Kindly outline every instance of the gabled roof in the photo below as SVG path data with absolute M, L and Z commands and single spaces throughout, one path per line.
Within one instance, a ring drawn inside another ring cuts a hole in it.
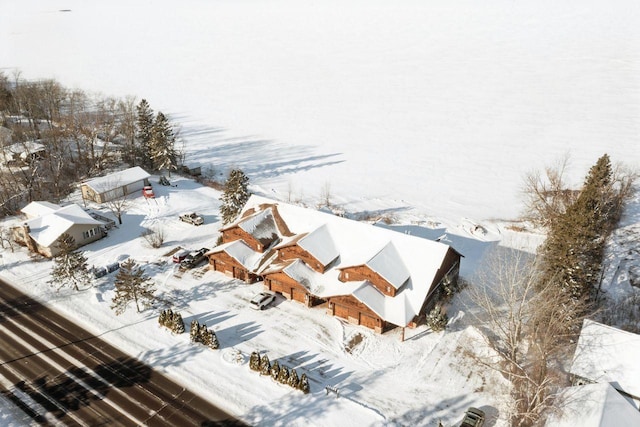
M 364 265 L 368 266 L 371 270 L 377 273 L 390 283 L 397 291 L 409 278 L 410 274 L 403 262 L 402 258 L 391 241 L 389 241 L 386 245 L 368 260 Z
M 92 179 L 84 182 L 83 184 L 88 186 L 100 193 L 124 186 L 149 178 L 150 174 L 140 167 L 136 166 L 131 168 L 109 174 L 105 176 Z
M 318 211 L 271 200 L 253 194 L 247 202 L 235 224 L 249 221 L 254 216 L 259 217 L 262 212 L 273 209 L 294 238 L 284 240 L 279 247 L 309 238 L 307 246 L 325 260 L 337 252 L 334 264 L 323 274 L 315 272 L 301 262 L 288 264 L 280 269 L 293 278 L 298 278 L 315 295 L 322 297 L 352 294 L 388 322 L 404 327 L 419 313 L 450 247 L 444 244 L 355 221 Z M 339 282 L 338 277 L 341 268 L 367 264 L 391 283 L 399 287 L 399 292 L 393 297 L 382 295 L 368 282 Z
M 32 219 L 26 222 L 30 229 L 29 234 L 40 245 L 46 247 L 50 247 L 62 234 L 66 232 L 74 225 L 102 225 L 103 223 L 93 218 L 79 206 L 75 204 L 71 204 L 54 211 Z
M 252 236 L 264 246 L 268 245 L 278 238 L 280 234 L 274 218 L 272 209 L 268 208 L 253 215 L 245 219 L 238 224 L 240 228 Z
M 562 393 L 562 397 L 567 400 L 561 409 L 561 413 L 552 415 L 546 422 L 547 427 L 609 427 L 632 426 L 640 425 L 640 414 L 630 402 L 613 388 L 610 384 L 602 383 L 565 388 Z
M 298 241 L 298 245 L 318 260 L 324 266 L 326 266 L 336 259 L 340 255 L 335 245 L 328 226 L 325 224 L 305 235 Z
M 25 142 L 21 142 L 12 144 L 6 147 L 5 148 L 6 152 L 12 154 L 17 154 L 36 153 L 41 152 L 47 150 L 43 144 L 33 141 L 27 141 Z
M 570 373 L 596 382 L 609 382 L 617 389 L 636 397 L 640 397 L 640 364 L 637 359 L 640 354 L 640 335 L 628 332 L 587 319 L 585 319 L 574 355 Z
M 224 252 L 233 258 L 250 271 L 255 271 L 258 267 L 262 259 L 265 254 L 253 251 L 250 247 L 240 240 L 236 240 L 236 241 L 225 243 L 214 248 L 205 254 L 207 256 L 220 252 Z
M 54 204 L 47 201 L 33 201 L 20 210 L 30 218 L 40 217 L 58 210 L 61 208 L 59 205 Z

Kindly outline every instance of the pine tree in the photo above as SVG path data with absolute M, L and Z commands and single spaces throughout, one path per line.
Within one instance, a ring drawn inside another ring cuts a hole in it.
M 270 374 L 273 379 L 277 381 L 278 378 L 280 373 L 280 366 L 278 362 L 279 361 L 275 361 L 271 367 Z
M 298 388 L 299 384 L 300 381 L 295 368 L 293 369 L 292 369 L 289 375 L 289 377 L 288 384 L 293 388 Z
M 258 352 L 259 351 L 254 351 L 251 353 L 250 360 L 250 369 L 256 371 L 260 371 L 260 356 Z
M 185 330 L 184 322 L 181 314 L 177 312 L 175 312 L 171 324 L 171 330 L 175 333 L 180 334 L 184 332 Z
M 225 184 L 223 193 L 221 197 L 222 205 L 220 209 L 221 215 L 223 220 L 223 224 L 228 224 L 234 220 L 243 208 L 249 198 L 250 194 L 248 190 L 249 179 L 240 169 L 235 169 L 231 171 Z
M 136 135 L 139 145 L 138 149 L 142 162 L 145 167 L 151 167 L 152 163 L 150 155 L 150 145 L 154 120 L 153 111 L 146 99 L 142 99 L 136 108 L 137 112 L 136 129 Z
M 303 393 L 307 394 L 311 391 L 310 390 L 308 379 L 305 373 L 304 372 L 301 376 L 298 387 Z
M 612 188 L 613 173 L 609 157 L 605 154 L 596 162 L 587 175 L 582 189 L 577 199 L 553 225 L 542 248 L 546 281 L 555 280 L 568 298 L 576 300 L 593 295 L 599 280 L 605 240 L 619 218 L 617 195 Z
M 219 342 L 215 333 L 213 330 L 210 330 L 209 333 L 209 342 L 208 346 L 212 349 L 218 349 L 219 347 Z
M 270 375 L 271 371 L 271 365 L 268 357 L 266 354 L 262 356 L 260 364 L 260 371 L 261 375 Z
M 197 320 L 193 319 L 191 323 L 190 334 L 190 341 L 196 343 L 194 342 L 199 342 L 200 336 L 200 326 Z
M 158 320 L 159 324 L 163 326 L 167 326 L 167 311 L 163 309 L 159 316 Z
M 287 367 L 283 365 L 280 369 L 277 379 L 278 381 L 279 382 L 283 384 L 287 384 L 289 379 L 289 372 Z
M 122 264 L 115 279 L 115 294 L 113 298 L 111 308 L 115 310 L 116 315 L 122 314 L 126 309 L 130 302 L 134 301 L 137 311 L 140 312 L 142 307 L 151 305 L 155 299 L 154 293 L 155 289 L 154 284 L 149 277 L 145 275 L 143 269 L 136 264 L 131 258 Z
M 73 287 L 74 290 L 79 290 L 81 286 L 85 287 L 91 285 L 92 279 L 87 264 L 87 260 L 82 251 L 77 250 L 74 238 L 67 233 L 63 233 L 59 238 L 56 244 L 59 253 L 53 258 L 54 264 L 51 274 L 51 278 L 48 283 L 55 286 L 59 289 L 66 285 Z
M 167 170 L 170 177 L 171 171 L 177 169 L 177 155 L 175 149 L 175 136 L 167 118 L 162 112 L 158 112 L 152 127 L 149 142 L 149 156 L 151 159 L 154 170 Z

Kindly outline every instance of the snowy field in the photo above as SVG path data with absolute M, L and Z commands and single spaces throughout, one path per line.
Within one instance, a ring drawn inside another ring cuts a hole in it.
M 431 215 L 479 220 L 512 218 L 521 212 L 520 191 L 523 172 L 547 166 L 569 151 L 572 159 L 570 177 L 578 184 L 588 169 L 605 151 L 615 160 L 639 165 L 640 100 L 640 3 L 634 0 L 437 1 L 333 0 L 213 1 L 29 0 L 4 2 L 0 22 L 0 68 L 21 70 L 24 78 L 55 78 L 65 85 L 108 95 L 141 97 L 182 125 L 190 160 L 220 170 L 235 162 L 256 183 L 283 196 L 291 187 L 298 198 L 317 199 L 324 184 L 329 183 L 336 200 L 354 211 L 364 205 L 395 210 L 414 208 Z
M 231 166 L 243 168 L 252 182 L 251 190 L 272 198 L 299 200 L 311 206 L 319 201 L 322 189 L 330 185 L 332 202 L 354 216 L 385 216 L 396 219 L 393 228 L 427 238 L 442 238 L 463 254 L 462 275 L 471 279 L 483 254 L 496 243 L 532 252 L 542 237 L 509 231 L 505 226 L 521 212 L 520 190 L 523 173 L 549 165 L 568 152 L 571 158 L 570 179 L 579 185 L 590 166 L 604 153 L 633 167 L 640 167 L 640 3 L 631 0 L 537 1 L 492 0 L 488 2 L 384 1 L 208 1 L 200 0 L 143 2 L 68 0 L 5 1 L 0 18 L 0 66 L 8 74 L 17 67 L 25 78 L 54 78 L 67 86 L 117 96 L 143 97 L 179 124 L 190 161 L 221 174 Z M 240 285 L 214 273 L 176 278 L 164 254 L 176 246 L 199 248 L 216 242 L 219 193 L 181 178 L 176 189 L 157 186 L 157 204 L 139 198 L 124 219 L 124 226 L 86 248 L 91 264 L 102 265 L 132 257 L 147 264 L 163 298 L 177 305 L 188 323 L 194 317 L 216 330 L 223 348 L 216 352 L 189 344 L 187 336 L 175 336 L 157 327 L 155 311 L 115 317 L 109 308 L 113 276 L 101 279 L 94 290 L 55 293 L 45 284 L 51 263 L 33 261 L 23 250 L 3 253 L 2 275 L 141 359 L 199 390 L 252 425 L 398 425 L 433 426 L 439 419 L 447 426 L 456 425 L 469 405 L 481 406 L 498 427 L 505 423 L 501 402 L 508 391 L 498 376 L 469 364 L 462 352 L 474 333 L 464 307 L 453 305 L 449 330 L 438 335 L 421 328 L 409 331 L 403 344 L 398 330 L 381 336 L 281 299 L 267 312 L 250 312 L 246 303 L 260 285 Z M 640 229 L 639 202 L 635 200 L 608 256 L 605 283 L 611 283 L 610 294 L 630 292 L 625 263 Z M 304 396 L 248 370 L 248 353 L 257 349 L 311 377 L 312 394 Z M 167 243 L 159 250 L 146 249 L 138 237 L 142 228 L 160 223 L 166 229 Z M 190 210 L 204 214 L 206 225 L 198 229 L 177 221 L 177 213 Z M 325 396 L 324 385 L 338 385 L 342 398 Z M 0 410 L 0 422 L 11 418 L 11 408 Z M 354 348 L 349 345 L 359 333 L 363 339 Z M 479 223 L 487 233 L 470 232 Z M 245 356 L 236 362 L 235 350 Z

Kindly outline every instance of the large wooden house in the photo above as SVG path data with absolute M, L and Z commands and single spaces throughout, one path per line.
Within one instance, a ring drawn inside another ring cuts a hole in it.
M 208 253 L 210 268 L 250 283 L 263 279 L 265 288 L 308 306 L 324 305 L 327 313 L 382 332 L 392 327 L 412 325 L 425 315 L 434 300 L 434 295 L 444 283 L 458 281 L 461 254 L 447 245 L 317 211 L 275 201 L 254 195 L 249 200 L 237 220 L 221 229 L 223 243 Z

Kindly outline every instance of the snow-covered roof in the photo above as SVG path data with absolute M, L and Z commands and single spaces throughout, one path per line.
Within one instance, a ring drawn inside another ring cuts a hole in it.
M 397 291 L 406 281 L 410 275 L 409 271 L 405 267 L 399 254 L 392 242 L 388 242 L 384 247 L 369 260 L 365 263 L 373 271 L 379 274 L 393 286 Z
M 37 243 L 45 247 L 51 246 L 61 235 L 69 230 L 74 225 L 82 224 L 85 225 L 101 225 L 103 223 L 93 218 L 79 206 L 74 203 L 51 212 L 30 220 L 26 222 L 30 229 L 29 234 Z
M 564 388 L 562 395 L 566 400 L 566 404 L 561 409 L 561 413 L 552 415 L 546 422 L 547 427 L 606 427 L 635 426 L 640 425 L 640 414 L 630 402 L 609 384 L 604 383 Z
M 35 153 L 45 151 L 45 147 L 43 144 L 33 141 L 28 141 L 22 142 L 12 144 L 4 148 L 6 152 L 12 154 Z
M 253 194 L 243 209 L 237 223 L 253 221 L 252 216 L 258 217 L 275 205 L 278 213 L 292 234 L 298 236 L 308 233 L 301 238 L 295 237 L 300 242 L 308 238 L 305 250 L 326 260 L 337 253 L 336 262 L 323 274 L 316 272 L 299 262 L 281 265 L 279 269 L 304 285 L 315 295 L 322 297 L 352 294 L 388 322 L 405 327 L 418 314 L 449 249 L 448 245 L 343 218 L 327 213 L 275 201 Z M 338 280 L 339 270 L 351 266 L 367 264 L 396 286 L 406 283 L 394 297 L 383 295 L 368 282 L 342 282 Z
M 264 255 L 265 254 L 253 251 L 250 247 L 240 240 L 236 240 L 236 241 L 225 243 L 214 248 L 205 254 L 207 256 L 220 252 L 224 252 L 236 260 L 250 271 L 255 271 Z
M 127 185 L 149 178 L 150 174 L 140 167 L 138 166 L 109 174 L 105 176 L 96 178 L 86 181 L 83 183 L 98 192 L 105 192 L 109 190 Z
M 640 335 L 628 332 L 587 319 L 585 319 L 574 355 L 570 373 L 597 382 L 609 382 L 617 389 L 636 397 L 640 397 L 640 365 L 637 360 L 640 353 Z
M 57 211 L 61 208 L 59 205 L 54 204 L 47 201 L 33 201 L 20 210 L 30 218 L 40 217 L 47 214 Z
M 310 233 L 306 234 L 297 242 L 299 246 L 313 256 L 325 266 L 329 264 L 339 256 L 339 253 L 334 243 L 327 225 L 326 224 L 317 228 Z

